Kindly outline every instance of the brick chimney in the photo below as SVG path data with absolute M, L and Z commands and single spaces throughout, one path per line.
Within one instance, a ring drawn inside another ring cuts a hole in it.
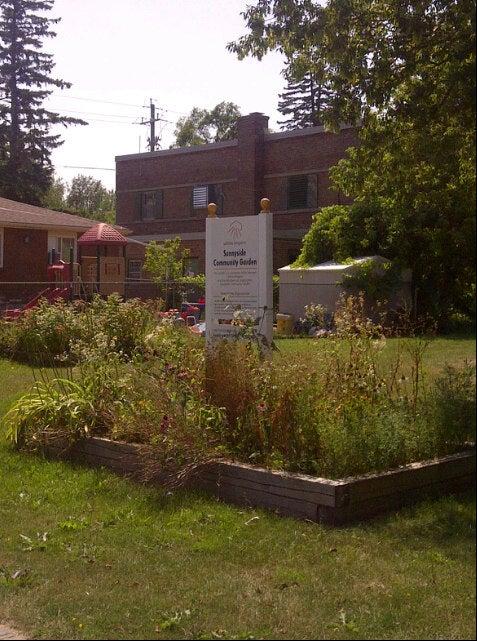
M 255 112 L 239 118 L 237 125 L 238 129 L 238 201 L 235 208 L 239 215 L 250 215 L 258 213 L 260 209 L 260 200 L 263 196 L 264 152 L 264 140 L 269 118 L 261 113 Z

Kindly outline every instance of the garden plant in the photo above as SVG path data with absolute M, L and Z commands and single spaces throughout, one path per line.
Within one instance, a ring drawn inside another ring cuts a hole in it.
M 77 440 L 95 435 L 144 445 L 144 476 L 160 474 L 175 484 L 210 459 L 229 458 L 269 467 L 335 478 L 385 469 L 462 450 L 475 440 L 475 368 L 469 364 L 459 368 L 448 366 L 433 382 L 424 378 L 423 360 L 430 338 L 400 339 L 390 358 L 380 358 L 388 339 L 384 328 L 367 318 L 362 297 L 347 297 L 336 314 L 334 335 L 320 341 L 309 341 L 310 356 L 265 358 L 259 345 L 249 340 L 222 342 L 207 352 L 201 338 L 175 326 L 169 314 L 159 313 L 137 301 L 122 303 L 115 298 L 94 301 L 85 313 L 72 306 L 41 307 L 11 331 L 18 344 L 25 340 L 22 331 L 28 329 L 28 340 L 38 340 L 63 362 L 59 353 L 63 349 L 70 366 L 59 371 L 43 369 L 33 389 L 12 406 L 2 422 L 8 440 L 28 449 L 41 447 L 55 439 Z M 61 321 L 66 328 L 62 340 L 48 342 L 50 333 L 39 329 Z

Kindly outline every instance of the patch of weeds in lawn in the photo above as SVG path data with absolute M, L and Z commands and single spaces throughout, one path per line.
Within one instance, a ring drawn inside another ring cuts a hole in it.
M 253 635 L 253 634 L 245 632 L 236 634 L 231 634 L 226 630 L 218 629 L 208 633 L 200 633 L 194 636 L 194 639 L 206 641 L 211 639 L 246 640 L 258 639 L 261 638 Z
M 71 532 L 83 530 L 90 526 L 90 522 L 84 517 L 77 519 L 73 517 L 68 517 L 67 519 L 58 523 L 59 528 L 65 531 Z
M 95 545 L 83 542 L 79 543 L 76 543 L 69 541 L 60 544 L 60 547 L 70 555 L 71 560 L 76 561 L 81 561 L 88 564 L 92 564 L 96 563 L 102 552 L 102 549 Z
M 20 534 L 20 538 L 22 539 L 23 543 L 22 551 L 26 552 L 41 551 L 45 551 L 50 544 L 49 536 L 48 532 L 38 532 L 34 538 L 30 537 L 26 535 Z
M 31 586 L 32 580 L 31 572 L 29 568 L 11 569 L 4 566 L 0 566 L 0 590 L 3 589 L 10 591 L 15 591 L 22 588 Z
M 156 632 L 159 632 L 176 630 L 187 621 L 192 617 L 192 612 L 189 608 L 181 611 L 176 611 L 172 613 L 163 613 L 159 622 L 156 627 Z
M 359 634 L 360 631 L 358 626 L 355 621 L 351 618 L 349 616 L 344 610 L 340 610 L 340 620 L 343 628 L 348 632 L 354 634 Z
M 291 569 L 284 569 L 282 568 L 277 570 L 276 574 L 276 578 L 275 587 L 280 590 L 284 590 L 298 587 L 304 584 L 306 580 L 305 574 Z

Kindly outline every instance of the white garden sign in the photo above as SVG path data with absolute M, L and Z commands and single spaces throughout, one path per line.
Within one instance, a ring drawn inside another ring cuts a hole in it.
M 255 323 L 254 327 L 257 337 L 266 339 L 267 344 L 271 344 L 273 327 L 273 216 L 269 211 L 269 199 L 262 199 L 262 212 L 257 215 L 216 218 L 216 205 L 209 205 L 209 216 L 206 222 L 206 334 L 208 342 L 224 338 L 231 338 L 240 333 L 240 328 L 231 322 L 238 313 L 252 317 Z

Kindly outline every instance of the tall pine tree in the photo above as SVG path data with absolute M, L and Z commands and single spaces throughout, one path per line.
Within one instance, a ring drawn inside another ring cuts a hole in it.
M 5 197 L 32 204 L 41 204 L 53 178 L 51 152 L 62 144 L 61 136 L 50 131 L 55 125 L 88 124 L 81 120 L 63 116 L 45 108 L 43 104 L 54 88 L 64 89 L 72 86 L 67 81 L 50 77 L 54 67 L 53 56 L 43 51 L 43 40 L 57 35 L 50 27 L 61 20 L 48 17 L 44 14 L 52 9 L 55 0 L 0 0 L 0 194 Z
M 287 87 L 279 96 L 278 111 L 284 116 L 284 120 L 278 122 L 282 129 L 288 130 L 323 125 L 323 113 L 329 106 L 332 92 L 321 74 L 308 71 L 298 78 L 293 74 L 293 67 L 289 67 L 284 71 L 284 76 L 287 82 Z

